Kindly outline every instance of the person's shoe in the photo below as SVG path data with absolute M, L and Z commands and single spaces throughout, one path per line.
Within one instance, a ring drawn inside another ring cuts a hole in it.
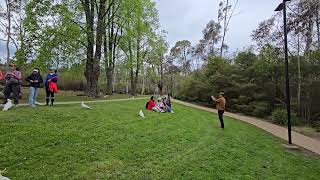
M 41 106 L 42 104 L 36 101 L 35 104 L 36 105 L 37 105 Z

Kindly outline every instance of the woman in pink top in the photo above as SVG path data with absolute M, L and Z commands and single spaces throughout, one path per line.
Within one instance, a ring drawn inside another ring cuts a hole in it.
M 13 97 L 14 103 L 16 105 L 20 104 L 19 103 L 20 87 L 20 83 L 22 78 L 21 72 L 16 70 L 16 66 L 14 64 L 10 64 L 10 68 L 11 70 L 5 74 L 4 78 L 6 82 L 5 84 L 4 95 L 3 104 L 7 103 L 7 99 L 9 99 L 12 93 Z

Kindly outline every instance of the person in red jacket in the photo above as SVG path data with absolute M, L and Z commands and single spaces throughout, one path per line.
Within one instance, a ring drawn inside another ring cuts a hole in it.
M 160 112 L 158 108 L 157 108 L 155 103 L 154 100 L 154 96 L 151 96 L 151 97 L 148 103 L 147 109 L 151 111 L 153 111 Z

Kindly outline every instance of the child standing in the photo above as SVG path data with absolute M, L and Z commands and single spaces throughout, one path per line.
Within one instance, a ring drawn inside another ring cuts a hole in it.
M 55 98 L 54 95 L 57 91 L 58 74 L 57 76 L 56 72 L 56 68 L 55 67 L 51 67 L 48 74 L 45 82 L 46 96 L 46 105 L 49 105 L 50 98 L 51 98 L 51 103 L 50 105 L 53 106 Z
M 34 68 L 32 74 L 25 79 L 26 81 L 30 83 L 29 100 L 29 105 L 32 107 L 36 107 L 36 101 L 38 94 L 41 83 L 43 83 L 43 79 L 38 68 Z

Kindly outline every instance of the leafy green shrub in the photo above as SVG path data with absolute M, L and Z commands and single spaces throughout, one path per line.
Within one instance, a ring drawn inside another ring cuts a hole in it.
M 273 123 L 280 125 L 287 125 L 287 112 L 283 109 L 276 109 L 276 110 L 272 112 L 272 119 Z
M 269 103 L 263 102 L 255 102 L 251 104 L 253 110 L 251 114 L 252 115 L 256 117 L 260 117 L 262 118 L 269 115 L 270 113 L 270 108 L 268 104 Z
M 282 126 L 287 126 L 288 124 L 287 118 L 288 119 L 287 115 L 287 111 L 284 109 L 278 109 L 274 111 L 273 111 L 272 115 L 272 119 L 275 124 L 284 125 Z M 298 117 L 294 115 L 291 115 L 291 123 L 293 126 L 300 125 L 304 122 Z
M 314 127 L 318 133 L 319 131 L 320 133 L 320 120 L 317 120 L 312 122 L 312 127 Z
M 245 114 L 251 114 L 253 110 L 252 106 L 246 105 L 237 105 L 235 106 L 237 111 L 237 112 Z

